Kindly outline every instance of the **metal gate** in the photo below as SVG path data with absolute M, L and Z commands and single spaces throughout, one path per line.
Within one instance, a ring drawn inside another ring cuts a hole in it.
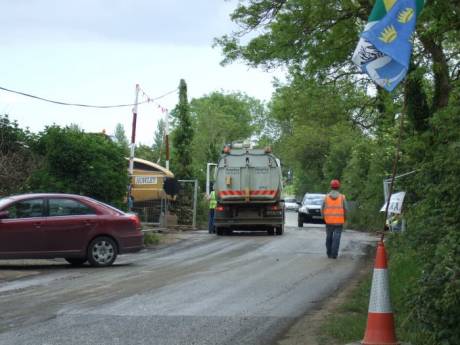
M 136 202 L 133 206 L 131 210 L 137 214 L 143 223 L 154 227 L 167 228 L 196 229 L 197 202 L 198 192 L 198 180 L 178 180 L 180 188 L 178 194 L 173 198 L 163 193 L 162 199 L 140 202 Z

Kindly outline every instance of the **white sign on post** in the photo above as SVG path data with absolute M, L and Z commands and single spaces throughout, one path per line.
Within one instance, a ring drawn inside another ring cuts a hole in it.
M 403 203 L 406 192 L 399 192 L 391 195 L 390 202 L 388 210 L 389 213 L 400 214 L 401 214 L 402 210 Z M 380 212 L 385 212 L 387 203 L 385 203 L 380 210 Z

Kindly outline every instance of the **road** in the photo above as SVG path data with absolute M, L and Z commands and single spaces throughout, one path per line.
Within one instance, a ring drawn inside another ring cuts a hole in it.
M 314 308 L 352 276 L 372 239 L 365 234 L 345 230 L 342 237 L 341 252 L 338 260 L 327 259 L 324 247 L 324 226 L 310 225 L 297 229 L 295 213 L 288 213 L 286 231 L 283 236 L 269 236 L 265 234 L 241 234 L 219 237 L 201 231 L 191 232 L 186 240 L 157 250 L 148 249 L 138 254 L 120 256 L 113 267 L 96 269 L 88 267 L 73 268 L 63 263 L 26 267 L 22 269 L 40 270 L 41 274 L 7 282 L 0 282 L 0 341 L 1 345 L 125 344 L 159 344 L 164 345 L 201 344 L 274 344 L 298 318 Z M 18 269 L 17 265 L 7 266 L 0 263 L 0 270 Z

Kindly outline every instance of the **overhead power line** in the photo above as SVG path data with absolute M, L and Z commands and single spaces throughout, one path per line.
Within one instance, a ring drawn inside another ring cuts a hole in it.
M 87 104 L 71 103 L 60 101 L 53 100 L 37 96 L 23 92 L 13 90 L 6 88 L 0 86 L 0 90 L 6 91 L 12 93 L 39 100 L 55 104 L 69 106 L 74 106 L 78 107 L 107 109 L 108 108 L 117 108 L 134 106 L 134 103 L 130 104 L 106 105 L 91 105 Z M 139 105 L 142 104 L 154 102 L 171 94 L 177 91 L 177 87 L 176 89 L 170 91 L 160 96 L 153 98 L 148 98 L 144 101 L 138 103 Z

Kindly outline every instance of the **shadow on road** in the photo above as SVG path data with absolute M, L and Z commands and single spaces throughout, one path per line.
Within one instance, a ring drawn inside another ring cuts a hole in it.
M 55 270 L 73 269 L 77 270 L 92 269 L 90 270 L 99 269 L 114 269 L 132 266 L 134 264 L 129 262 L 125 263 L 115 263 L 111 266 L 107 267 L 96 267 L 90 266 L 87 262 L 83 265 L 79 266 L 74 266 L 68 263 L 64 262 L 50 262 L 49 264 L 43 263 L 33 264 L 35 263 L 23 263 L 19 262 L 17 263 L 12 263 L 4 264 L 0 263 L 0 270 L 4 270 L 6 271 L 10 270 L 19 271 L 25 271 L 46 270 L 50 271 Z

